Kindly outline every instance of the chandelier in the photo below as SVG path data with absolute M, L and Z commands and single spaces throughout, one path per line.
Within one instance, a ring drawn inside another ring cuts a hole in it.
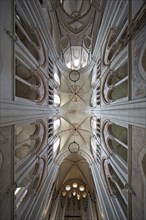
M 78 200 L 82 199 L 81 198 L 85 199 L 87 197 L 88 189 L 87 191 L 87 186 L 82 181 L 78 180 L 69 180 L 71 181 L 67 181 L 63 186 L 61 191 L 61 195 L 64 197 L 71 198 L 76 198 Z

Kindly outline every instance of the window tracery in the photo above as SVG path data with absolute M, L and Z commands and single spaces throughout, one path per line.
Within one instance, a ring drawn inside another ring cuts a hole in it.
M 105 147 L 107 151 L 109 154 L 113 154 L 117 155 L 122 162 L 124 162 L 125 165 L 127 165 L 128 161 L 128 157 L 127 159 L 128 153 L 128 147 L 127 143 L 128 137 L 128 133 L 127 128 L 120 126 L 116 124 L 109 122 L 111 121 L 106 121 L 103 126 L 103 130 L 102 137 L 105 144 Z
M 46 127 L 44 122 L 39 120 L 33 123 L 23 126 L 19 126 L 15 128 L 15 156 L 17 167 L 18 167 L 20 163 L 24 162 L 24 161 L 26 158 L 34 153 L 37 153 L 43 146 L 46 139 Z
M 116 57 L 124 48 L 128 44 L 123 44 L 123 43 L 126 38 L 126 36 L 128 32 L 128 27 L 127 29 L 128 24 L 127 19 L 127 12 L 126 6 L 121 13 L 123 16 L 117 19 L 116 23 L 117 23 L 115 27 L 114 26 L 109 29 L 107 34 L 106 38 L 102 51 L 102 57 L 101 59 L 103 68 L 104 67 L 109 67 L 111 63 Z M 123 13 L 124 10 L 124 15 Z
M 33 101 L 37 103 L 41 103 L 45 101 L 47 95 L 46 88 L 46 84 L 43 79 L 43 78 L 39 72 L 40 71 L 33 71 L 27 67 L 27 66 L 17 59 L 16 60 L 16 74 L 15 72 L 16 87 L 15 94 L 16 92 L 16 97 L 19 97 L 28 100 Z
M 34 28 L 27 24 L 27 23 L 23 17 L 23 16 L 20 15 L 20 13 L 16 12 L 16 26 L 15 28 L 16 34 L 18 38 L 16 43 L 21 47 L 23 47 L 22 44 L 26 47 L 27 52 L 31 54 L 31 55 L 39 64 L 41 66 L 44 68 L 46 67 L 47 63 L 47 53 L 46 48 L 44 42 L 40 36 L 40 34 L 36 28 Z
M 124 64 L 116 70 L 110 71 L 109 72 L 107 75 L 107 76 L 102 89 L 103 91 L 103 99 L 105 103 L 110 103 L 119 100 L 119 101 L 125 98 L 126 100 L 128 97 L 128 67 L 126 62 L 125 64 Z
M 23 175 L 23 178 L 17 179 L 17 186 L 15 190 L 15 202 L 17 214 L 20 217 L 22 214 L 22 207 L 27 204 L 28 201 L 31 200 L 33 201 L 35 197 L 39 190 L 45 175 L 46 167 L 46 159 L 45 157 L 41 157 L 32 167 Z
M 122 209 L 126 216 L 127 216 L 127 206 L 128 202 L 127 201 L 128 197 L 128 193 L 126 185 L 127 184 L 123 177 L 118 173 L 114 170 L 114 168 L 109 160 L 105 157 L 102 160 L 102 177 L 104 181 L 104 182 L 109 194 L 115 196 L 117 200 L 115 201 L 119 203 Z

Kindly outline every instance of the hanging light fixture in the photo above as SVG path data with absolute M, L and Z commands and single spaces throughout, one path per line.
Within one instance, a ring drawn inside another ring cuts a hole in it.
M 66 196 L 67 192 L 65 191 L 63 191 L 62 194 L 62 196 Z
M 76 191 L 73 191 L 73 196 L 76 196 Z
M 77 199 L 80 200 L 80 194 L 77 194 Z
M 82 185 L 81 186 L 80 184 L 79 189 L 82 193 L 85 189 L 86 188 Z
M 64 197 L 71 198 L 71 197 L 78 200 L 82 199 L 86 199 L 87 198 L 88 190 L 87 185 L 83 182 L 79 180 L 75 179 L 71 180 L 68 180 L 63 186 L 61 192 L 62 197 Z
M 73 182 L 72 184 L 73 188 L 77 188 L 78 187 L 78 183 L 77 182 Z
M 70 191 L 71 190 L 71 186 L 69 184 L 65 186 L 66 191 Z
M 83 192 L 82 195 L 83 198 L 86 198 L 87 194 L 86 192 Z

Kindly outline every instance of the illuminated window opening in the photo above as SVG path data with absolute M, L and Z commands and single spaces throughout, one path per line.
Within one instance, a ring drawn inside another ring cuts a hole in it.
M 59 106 L 60 102 L 60 97 L 56 94 L 54 94 L 54 103 L 58 104 Z
M 64 53 L 64 57 L 65 63 L 67 67 L 73 70 L 78 70 L 84 67 L 88 64 L 89 56 L 89 54 L 86 49 L 82 46 L 72 46 L 68 48 Z
M 58 138 L 53 145 L 53 149 L 54 153 L 56 153 L 59 147 L 60 143 L 60 138 Z
M 58 72 L 54 72 L 54 78 L 59 85 L 60 85 L 60 79 L 57 73 Z
M 53 123 L 54 131 L 58 129 L 60 126 L 60 119 L 59 118 L 55 120 L 54 121 Z

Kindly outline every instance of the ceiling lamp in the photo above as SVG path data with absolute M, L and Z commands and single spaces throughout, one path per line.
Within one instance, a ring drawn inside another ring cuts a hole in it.
M 66 191 L 70 191 L 71 190 L 71 186 L 69 184 L 65 186 Z
M 79 189 L 81 192 L 85 190 L 85 188 L 82 184 L 81 186 L 80 184 Z
M 76 191 L 73 191 L 73 196 L 76 196 Z
M 62 198 L 63 197 L 65 197 L 69 199 L 72 198 L 79 200 L 83 199 L 87 199 L 88 189 L 87 185 L 83 182 L 77 179 L 73 179 L 69 180 L 63 184 L 61 191 Z
M 74 187 L 72 188 L 77 188 L 78 187 L 78 183 L 77 182 L 73 182 L 72 186 Z
M 80 148 L 78 143 L 74 141 L 74 142 L 71 143 L 68 148 L 71 153 L 77 153 L 79 151 L 79 147 Z
M 86 198 L 87 194 L 86 192 L 83 192 L 82 195 L 83 198 Z
M 80 194 L 77 194 L 77 199 L 80 200 Z
M 62 196 L 66 196 L 67 192 L 65 191 L 63 191 L 62 194 Z

